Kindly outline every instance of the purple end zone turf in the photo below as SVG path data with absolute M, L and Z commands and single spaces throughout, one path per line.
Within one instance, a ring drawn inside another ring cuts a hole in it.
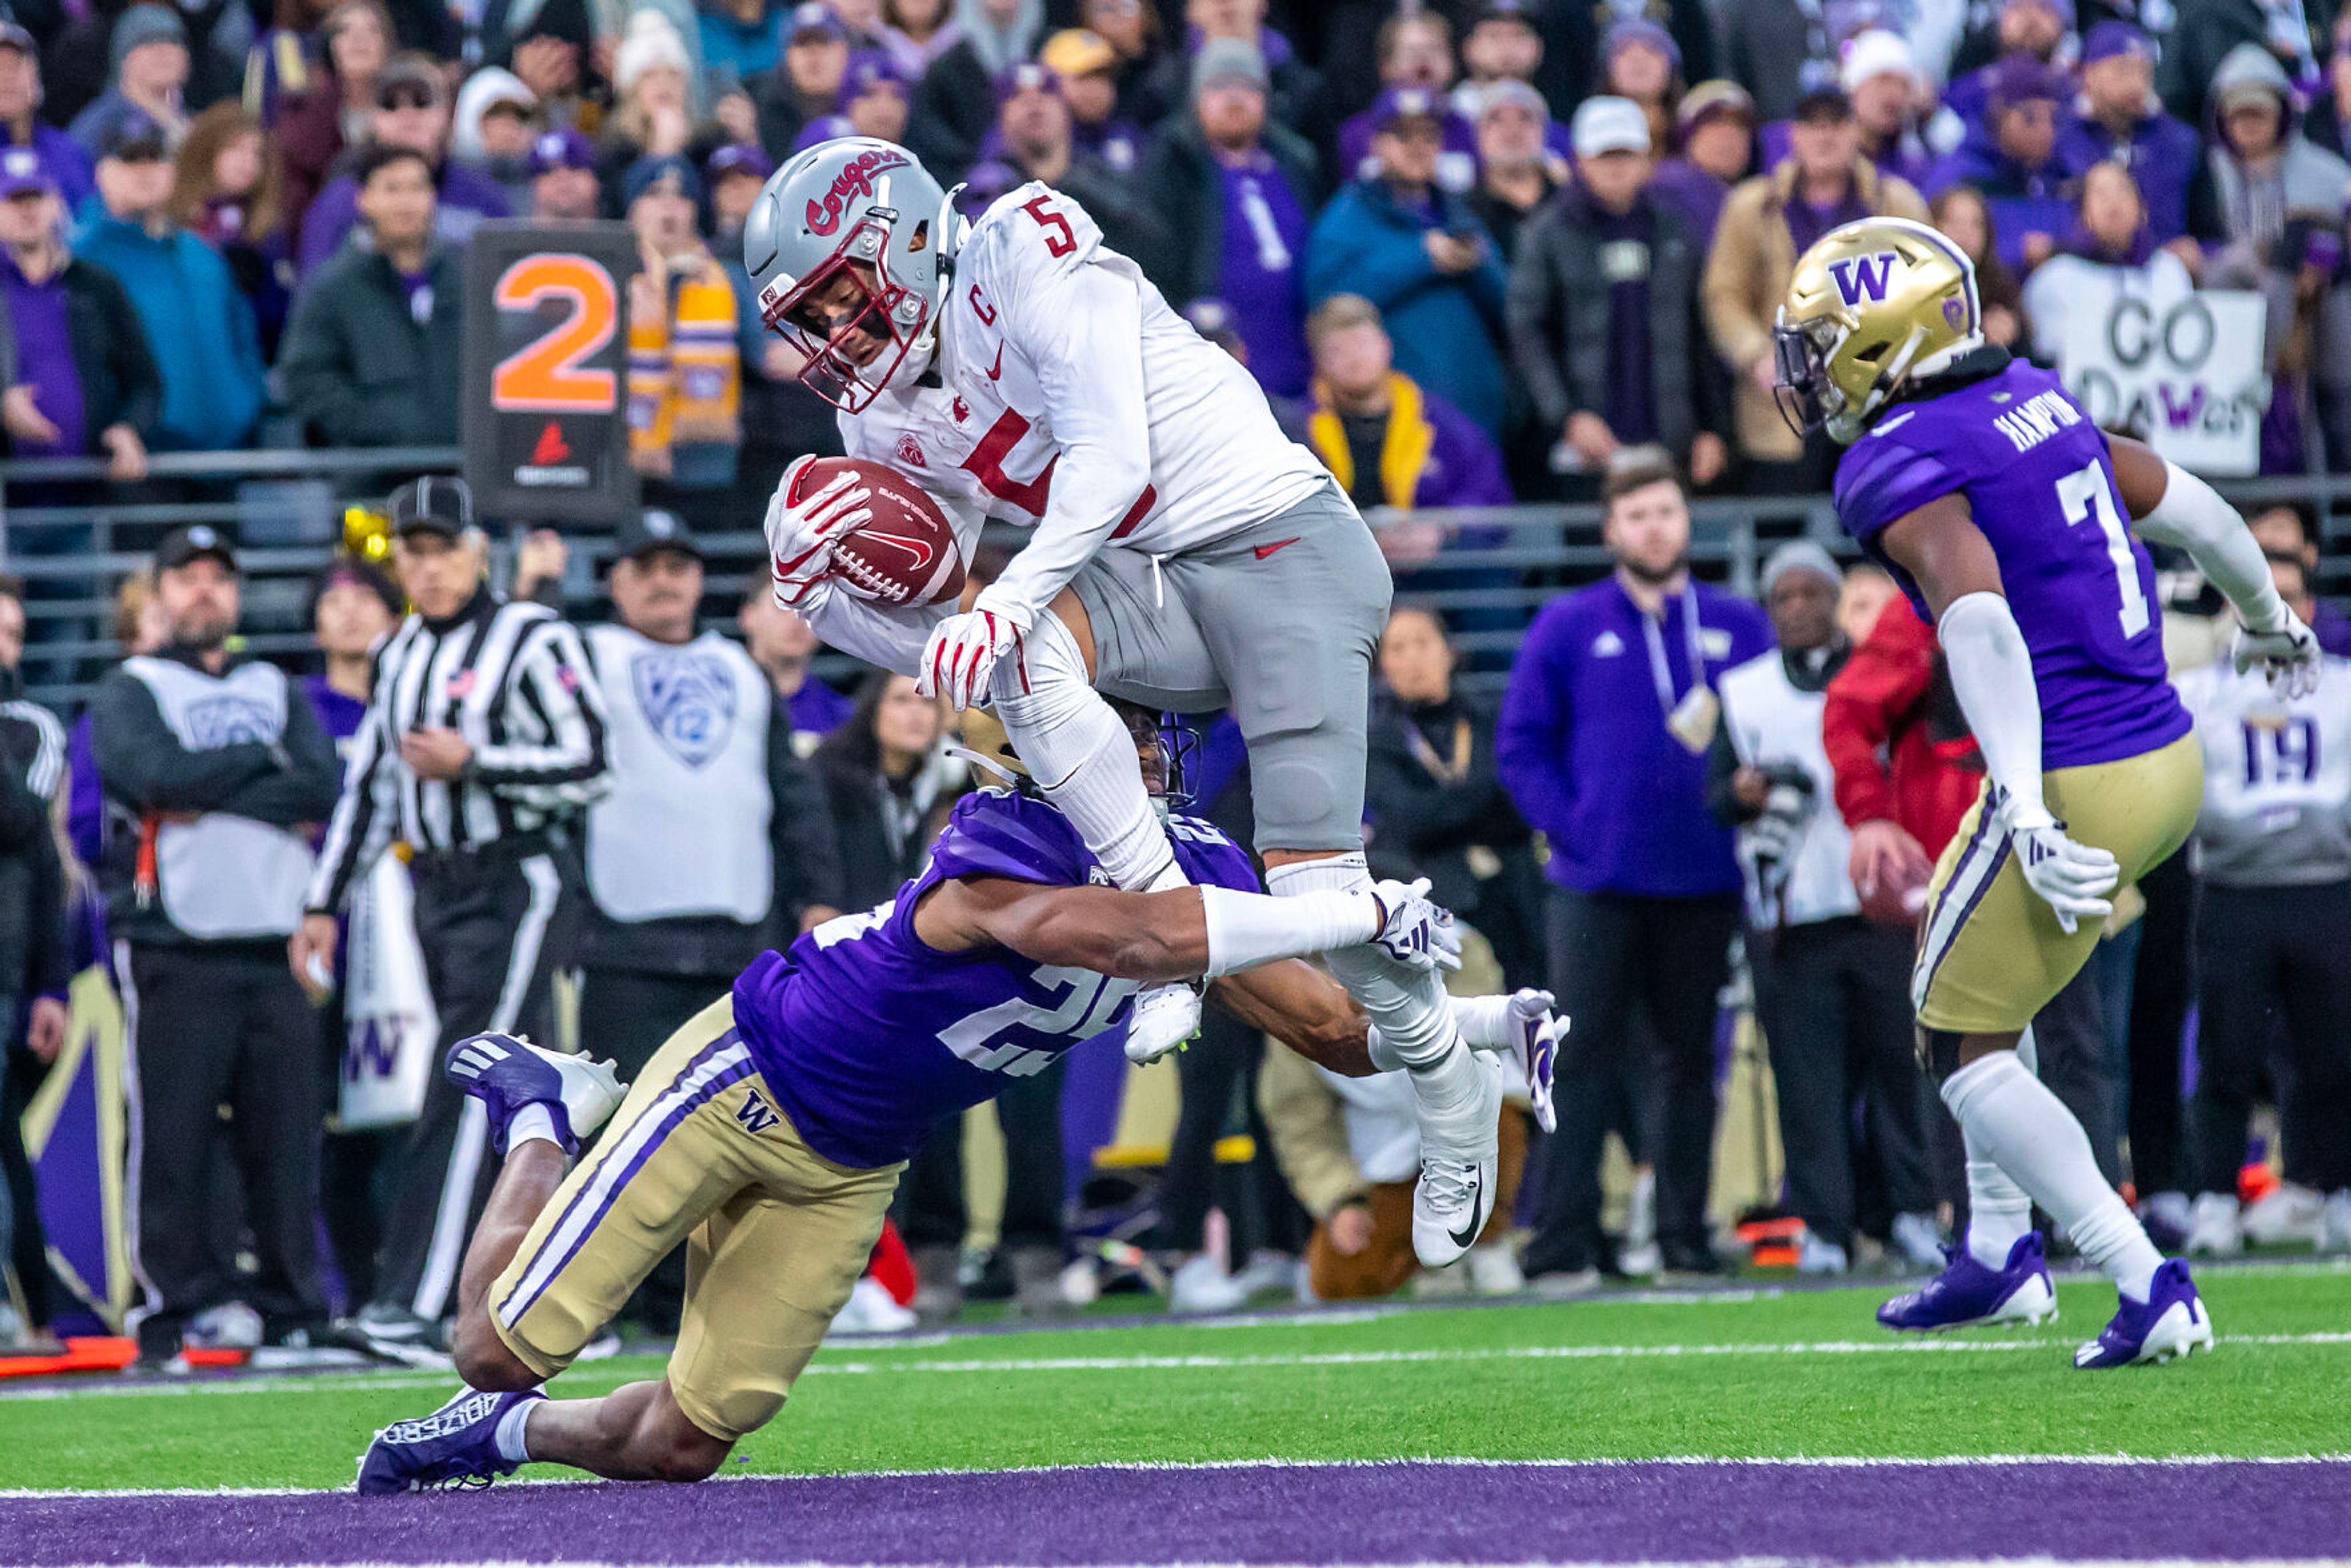
M 0 1500 L 0 1559 L 29 1564 L 145 1562 L 161 1564 L 581 1560 L 656 1563 L 768 1562 L 1052 1564 L 1217 1563 L 1616 1562 L 1777 1558 L 1829 1564 L 1908 1558 L 2305 1558 L 2339 1555 L 2351 1544 L 2351 1463 L 1858 1465 L 1700 1464 L 1276 1466 L 747 1479 L 698 1485 L 501 1486 L 484 1491 L 370 1500 L 340 1493 L 268 1497 L 60 1497 Z

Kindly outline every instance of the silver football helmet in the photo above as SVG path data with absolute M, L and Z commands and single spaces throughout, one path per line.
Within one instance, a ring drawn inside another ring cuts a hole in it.
M 796 345 L 806 360 L 799 377 L 812 392 L 848 413 L 862 413 L 904 368 L 917 375 L 927 365 L 955 252 L 967 225 L 937 183 L 905 149 L 875 138 L 851 137 L 831 140 L 797 155 L 766 182 L 744 225 L 744 258 L 765 326 Z

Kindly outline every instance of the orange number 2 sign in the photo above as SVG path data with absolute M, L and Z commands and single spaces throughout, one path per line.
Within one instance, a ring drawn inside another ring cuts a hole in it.
M 614 371 L 585 368 L 581 363 L 612 340 L 618 322 L 618 297 L 613 280 L 602 267 L 580 255 L 555 254 L 527 256 L 513 263 L 497 280 L 492 299 L 499 310 L 534 310 L 550 298 L 566 304 L 569 311 L 557 325 L 496 365 L 491 382 L 492 407 L 500 411 L 561 413 L 605 412 L 614 408 L 618 388 Z

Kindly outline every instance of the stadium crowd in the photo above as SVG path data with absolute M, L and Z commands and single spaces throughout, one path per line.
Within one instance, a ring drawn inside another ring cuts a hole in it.
M 171 531 L 120 600 L 122 650 L 73 734 L 15 690 L 0 714 L 0 1016 L 17 1016 L 0 1110 L 16 1333 L 37 1343 L 61 1312 L 16 1123 L 65 1034 L 64 982 L 86 959 L 109 963 L 130 1011 L 141 1351 L 310 1336 L 347 1312 L 378 1348 L 429 1342 L 486 1167 L 478 1117 L 437 1082 L 413 1127 L 325 1132 L 343 1049 L 344 915 L 391 841 L 405 843 L 425 981 L 444 1034 L 556 1024 L 557 993 L 576 994 L 583 1042 L 633 1067 L 758 948 L 889 897 L 965 783 L 945 716 L 896 676 L 828 685 L 808 628 L 754 588 L 734 641 L 708 623 L 698 531 L 750 527 L 786 459 L 839 445 L 787 346 L 759 330 L 738 237 L 759 183 L 798 148 L 852 132 L 903 142 L 977 211 L 1029 179 L 1068 191 L 1198 328 L 1248 364 L 1289 426 L 1367 510 L 1600 500 L 1614 571 L 1534 618 L 1498 705 L 1458 686 L 1447 623 L 1407 595 L 1472 578 L 1426 570 L 1446 530 L 1388 526 L 1380 537 L 1405 595 L 1382 646 L 1371 762 L 1372 858 L 1380 874 L 1423 875 L 1479 936 L 1482 981 L 1552 987 L 1573 1021 L 1552 1136 L 1505 1113 L 1516 1218 L 1437 1289 L 1586 1291 L 1605 1277 L 1721 1269 L 1712 1181 L 1728 995 L 1749 995 L 1767 1044 L 1800 1268 L 1838 1273 L 1881 1251 L 1926 1266 L 1964 1200 L 1956 1136 L 1910 1060 L 1907 907 L 1981 779 L 1928 628 L 1879 574 L 1798 542 L 1770 557 L 1757 605 L 1688 575 L 1689 495 L 1824 491 L 1834 453 L 1792 435 L 1773 406 L 1771 317 L 1800 252 L 1837 224 L 1872 213 L 1930 220 L 1977 261 L 1992 339 L 2053 359 L 2064 317 L 2111 298 L 2251 288 L 2270 299 L 2262 471 L 2298 475 L 2351 464 L 2350 19 L 2252 0 L 1914 3 L 1264 0 L 489 0 L 16 3 L 0 24 L 0 386 L 10 455 L 102 457 L 116 486 L 140 485 L 152 452 L 455 444 L 459 428 L 461 256 L 485 219 L 625 220 L 641 254 L 631 285 L 630 449 L 649 507 L 613 541 L 611 624 L 574 630 L 566 540 L 534 535 L 493 594 L 483 522 L 454 480 L 420 480 L 393 497 L 385 560 L 340 559 L 312 584 L 313 675 L 238 657 L 240 541 L 200 525 Z M 2041 1069 L 2172 1240 L 2230 1251 L 2253 1103 L 2279 1102 L 2293 1231 L 2351 1248 L 2351 948 L 2329 937 L 2351 913 L 2351 685 L 2273 714 L 2210 664 L 2213 614 L 2184 587 L 2176 650 L 2214 774 L 2200 882 L 2176 863 L 2037 1030 Z M 1411 1106 L 1215 1024 L 1178 1061 L 1183 1110 L 1140 1228 L 1066 1177 L 1058 1071 L 1005 1097 L 1001 1244 L 969 1260 L 966 1146 L 953 1129 L 909 1173 L 897 1212 L 923 1312 L 947 1314 L 967 1285 L 1051 1311 L 1081 1293 L 1071 1227 L 1107 1224 L 1190 1311 L 1230 1309 L 1263 1287 L 1384 1294 L 1410 1277 Z M 374 657 L 414 605 L 403 660 L 455 659 L 445 710 L 367 724 Z M 2346 656 L 2351 624 L 2314 600 L 2320 529 L 2305 511 L 2255 518 L 2286 595 Z M 1230 727 L 1207 727 L 1199 809 L 1230 828 L 1247 817 L 1247 776 Z M 0 664 L 20 684 L 25 590 L 0 594 Z M 912 1321 L 881 1284 L 852 1304 L 869 1327 Z M 652 1281 L 633 1315 L 674 1322 L 676 1275 Z M 223 701 L 241 726 L 226 745 L 190 716 Z M 2289 821 L 2254 789 L 2301 771 Z M 1258 1134 L 1239 1170 L 1216 1156 L 1235 1127 Z M 95 882 L 103 936 L 69 915 Z M 1603 1182 L 1612 1138 L 1634 1174 Z

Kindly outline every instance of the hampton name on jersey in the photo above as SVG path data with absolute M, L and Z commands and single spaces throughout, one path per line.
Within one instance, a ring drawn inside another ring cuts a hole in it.
M 1843 525 L 1895 578 L 1923 618 L 1933 618 L 1915 581 L 1879 548 L 1878 535 L 1894 521 L 1943 495 L 1961 493 L 1997 558 L 2006 598 L 2029 649 L 2043 710 L 2043 767 L 2049 770 L 2120 759 L 2155 750 L 2188 734 L 2191 723 L 2168 682 L 2152 565 L 2128 528 L 2105 438 L 2050 372 L 2013 360 L 1980 377 L 1890 408 L 1844 455 L 1835 478 L 1834 497 Z M 1998 364 L 2006 355 L 1988 349 L 1960 364 Z
M 767 952 L 737 978 L 733 1017 L 758 1068 L 810 1149 L 841 1166 L 871 1169 L 910 1158 L 936 1124 L 1003 1091 L 1004 1078 L 1033 1075 L 1060 1054 L 1123 1020 L 1137 984 L 1068 967 L 1041 966 L 998 946 L 946 954 L 927 946 L 914 932 L 914 912 L 923 896 L 943 880 L 980 875 L 1061 887 L 1106 882 L 1073 825 L 1053 807 L 1034 797 L 983 789 L 960 800 L 922 873 L 872 912 L 837 918 L 798 938 L 787 955 Z M 1206 821 L 1176 816 L 1166 824 L 1179 862 L 1190 881 L 1256 894 L 1262 890 L 1248 856 Z
M 1213 541 L 1287 510 L 1330 481 L 1314 455 L 1282 435 L 1259 386 L 1237 360 L 1199 337 L 1129 259 L 1104 246 L 1096 223 L 1070 197 L 1033 182 L 998 199 L 974 224 L 956 258 L 952 286 L 941 308 L 935 373 L 896 381 L 863 413 L 839 421 L 849 455 L 891 465 L 956 510 L 1021 527 L 1052 524 L 1019 553 L 996 588 L 1040 610 L 1105 541 L 1163 556 Z M 1147 452 L 1147 483 L 1113 493 L 1084 470 L 1086 449 L 1134 455 Z

